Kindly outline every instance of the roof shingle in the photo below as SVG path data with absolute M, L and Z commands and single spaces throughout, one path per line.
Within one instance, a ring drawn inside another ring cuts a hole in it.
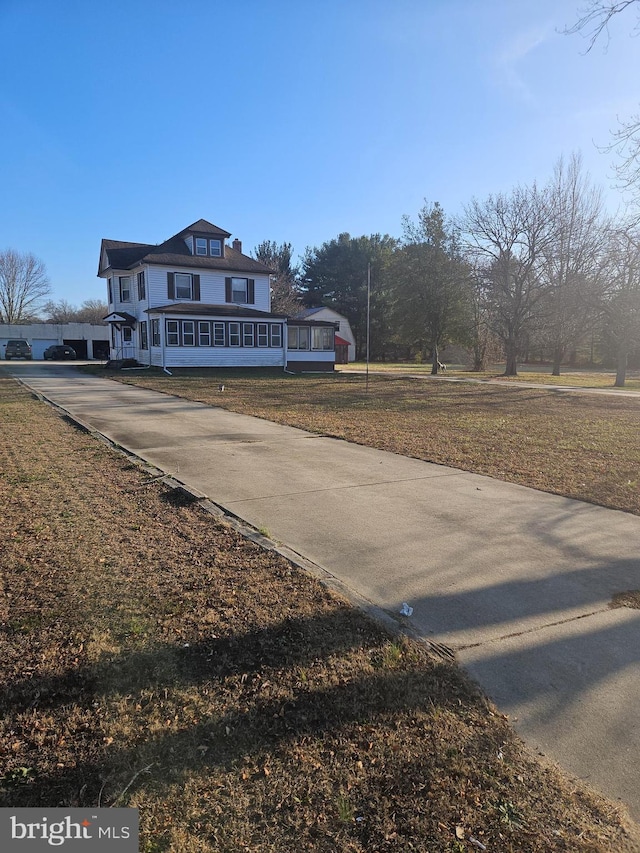
M 164 266 L 177 266 L 206 269 L 263 274 L 270 274 L 275 272 L 264 264 L 226 245 L 224 249 L 224 257 L 217 258 L 192 255 L 184 239 L 189 233 L 204 233 L 215 234 L 221 237 L 230 237 L 229 233 L 202 219 L 162 243 L 157 245 L 102 239 L 102 249 L 106 254 L 108 264 L 100 269 L 99 273 L 109 269 L 128 270 L 142 263 L 158 264 Z

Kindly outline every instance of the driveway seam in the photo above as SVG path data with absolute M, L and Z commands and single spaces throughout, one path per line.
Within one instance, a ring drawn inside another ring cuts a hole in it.
M 498 643 L 504 640 L 540 632 L 550 628 L 578 621 L 610 610 L 609 605 L 601 608 L 585 613 L 536 626 L 520 631 L 513 632 L 502 635 L 483 641 L 454 646 L 455 651 L 461 651 L 490 645 L 494 643 Z

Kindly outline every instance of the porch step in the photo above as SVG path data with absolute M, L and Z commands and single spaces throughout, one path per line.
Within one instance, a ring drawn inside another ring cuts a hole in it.
M 120 370 L 124 368 L 131 367 L 139 367 L 143 366 L 136 359 L 128 358 L 123 359 L 111 359 L 107 361 L 104 365 L 105 369 L 116 370 Z

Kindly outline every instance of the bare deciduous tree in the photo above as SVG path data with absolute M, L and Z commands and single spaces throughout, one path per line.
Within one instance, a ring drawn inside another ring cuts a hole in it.
M 468 250 L 476 268 L 483 271 L 487 287 L 486 293 L 490 311 L 492 329 L 503 343 L 506 359 L 505 376 L 517 376 L 517 359 L 522 352 L 526 337 L 533 329 L 540 303 L 547 286 L 539 271 L 539 260 L 551 237 L 551 223 L 543 194 L 535 186 L 529 187 L 518 187 L 509 194 L 490 195 L 483 203 L 474 199 L 467 207 L 461 224 Z
M 67 301 L 63 299 L 58 301 L 50 300 L 45 303 L 42 310 L 46 323 L 55 323 L 62 324 L 76 321 L 77 309 Z
M 599 277 L 601 286 L 599 304 L 604 320 L 604 333 L 614 345 L 616 356 L 616 387 L 623 387 L 626 380 L 627 363 L 629 352 L 640 343 L 640 233 L 636 226 L 620 229 L 611 233 L 608 250 L 603 259 Z
M 617 0 L 617 2 L 603 2 L 603 0 L 590 0 L 587 6 L 578 10 L 579 17 L 575 24 L 563 30 L 564 34 L 580 34 L 587 38 L 589 43 L 586 53 L 590 51 L 604 32 L 609 39 L 608 28 L 609 24 L 613 18 L 635 4 L 639 0 Z M 639 19 L 635 27 L 636 31 L 640 30 L 640 12 Z
M 109 313 L 109 309 L 107 303 L 99 299 L 96 298 L 84 300 L 76 313 L 76 322 L 92 323 L 96 325 L 103 324 L 104 317 Z
M 51 291 L 50 285 L 43 262 L 30 253 L 24 254 L 9 249 L 0 252 L 0 322 L 10 324 L 30 322 L 35 318 L 42 301 Z
M 551 237 L 541 253 L 541 273 L 548 286 L 544 298 L 545 320 L 540 339 L 551 348 L 553 355 L 553 375 L 560 375 L 561 364 L 568 350 L 576 346 L 579 341 L 593 326 L 597 316 L 588 292 L 594 281 L 597 265 L 606 241 L 608 222 L 604 214 L 601 190 L 590 184 L 589 178 L 583 173 L 580 155 L 574 154 L 566 165 L 562 157 L 556 164 L 553 177 L 545 189 L 546 201 L 552 226 Z
M 63 299 L 58 301 L 49 300 L 44 306 L 44 312 L 47 323 L 79 323 L 102 324 L 104 318 L 108 313 L 108 304 L 99 299 L 87 299 L 78 308 Z
M 613 165 L 619 184 L 620 189 L 631 192 L 636 201 L 640 200 L 640 114 L 636 113 L 626 120 L 620 121 L 619 128 L 611 133 L 612 143 L 604 149 L 616 153 L 619 159 Z M 580 16 L 574 25 L 563 30 L 564 34 L 581 34 L 588 40 L 588 46 L 585 52 L 589 53 L 601 36 L 605 35 L 607 45 L 609 41 L 609 24 L 612 19 L 630 7 L 635 6 L 637 19 L 633 30 L 636 34 L 640 33 L 640 7 L 636 6 L 638 0 L 619 0 L 615 2 L 599 0 L 591 0 L 587 6 L 577 12 Z

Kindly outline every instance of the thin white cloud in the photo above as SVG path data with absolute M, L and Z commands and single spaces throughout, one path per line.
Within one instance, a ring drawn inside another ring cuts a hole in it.
M 551 37 L 554 33 L 553 26 L 547 26 L 528 29 L 515 35 L 499 52 L 495 60 L 498 71 L 504 83 L 525 101 L 530 102 L 534 101 L 534 96 L 521 71 L 521 67 L 524 61 Z

